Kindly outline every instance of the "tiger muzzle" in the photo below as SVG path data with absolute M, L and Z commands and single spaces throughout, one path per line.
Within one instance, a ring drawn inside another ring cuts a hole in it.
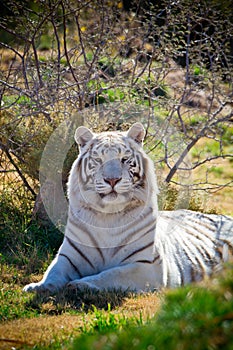
M 121 163 L 118 159 L 114 159 L 109 161 L 108 161 L 103 164 L 103 178 L 106 183 L 110 184 L 112 188 L 122 179 L 122 168 Z

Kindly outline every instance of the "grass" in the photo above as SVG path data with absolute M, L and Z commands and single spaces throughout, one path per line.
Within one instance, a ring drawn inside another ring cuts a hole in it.
M 27 273 L 37 272 L 45 268 L 44 261 L 51 259 L 52 255 L 57 251 L 62 241 L 63 236 L 59 231 L 52 227 L 48 227 L 42 226 L 37 222 L 31 218 L 31 213 L 32 209 L 29 198 L 25 197 L 21 193 L 21 200 L 17 201 L 15 197 L 9 191 L 2 191 L 0 201 L 0 239 L 1 243 L 0 254 L 0 261 L 2 265 L 2 272 L 4 272 L 4 263 L 26 269 Z
M 207 156 L 213 159 L 192 171 L 192 175 L 193 183 L 200 184 L 199 188 L 214 188 L 208 191 L 208 199 L 206 195 L 205 204 L 203 210 L 206 211 L 209 206 L 215 212 L 233 216 L 232 197 L 232 182 L 233 178 L 232 163 L 232 156 L 230 157 L 233 153 L 232 142 L 231 143 L 233 129 L 229 127 L 229 130 L 225 130 L 223 138 L 223 143 L 225 143 L 224 153 L 229 155 L 228 157 L 215 159 L 215 157 L 221 155 L 220 143 L 216 141 L 205 138 L 198 141 L 195 147 L 192 148 L 191 153 L 193 163 L 201 161 Z M 228 182 L 229 186 L 225 186 Z
M 150 317 L 156 313 L 160 305 L 161 299 L 156 293 L 139 296 L 131 294 L 129 295 L 115 291 L 102 293 L 83 292 L 78 294 L 65 291 L 52 296 L 46 295 L 40 296 L 29 293 L 22 293 L 22 286 L 25 281 L 19 278 L 15 281 L 9 282 L 10 274 L 0 286 L 1 291 L 0 296 L 0 349 L 7 349 L 10 343 L 14 343 L 14 347 L 44 348 L 44 347 L 53 349 L 62 348 L 63 343 L 72 344 L 72 337 L 82 334 L 91 334 L 94 332 L 101 332 L 121 330 L 132 325 L 140 325 Z
M 232 285 L 233 275 L 231 268 L 225 272 L 225 275 L 208 288 L 205 286 L 190 286 L 166 293 L 165 300 L 159 313 L 145 324 L 141 324 L 136 326 L 132 325 L 122 331 L 112 331 L 95 332 L 88 336 L 86 334 L 82 335 L 75 340 L 71 349 L 98 349 L 107 350 L 129 349 L 131 348 L 140 350 L 145 349 L 167 349 L 165 350 L 181 349 L 233 349 L 233 283 Z
M 221 177 L 224 173 L 224 171 L 223 167 L 221 167 L 215 166 L 217 167 L 212 167 L 208 170 L 211 172 L 214 172 L 217 177 Z
M 210 349 L 233 349 L 233 265 L 228 265 L 221 274 L 199 284 L 187 286 L 170 291 L 163 291 L 160 295 L 153 293 L 138 296 L 118 294 L 118 304 L 110 305 L 117 293 L 86 293 L 73 295 L 70 300 L 66 294 L 66 306 L 60 302 L 65 295 L 37 297 L 32 294 L 23 294 L 19 287 L 20 279 L 17 279 L 17 284 L 13 282 L 7 292 L 1 295 L 6 301 L 0 304 L 1 314 L 10 315 L 5 321 L 0 323 L 0 349 L 7 349 L 11 346 L 20 349 L 86 349 L 116 350 L 133 348 L 137 350 L 158 349 L 162 350 L 191 349 L 203 350 Z M 7 312 L 3 305 L 9 303 L 15 308 L 15 313 L 11 311 Z M 79 306 L 71 303 L 72 298 L 79 300 Z M 105 306 L 99 302 L 105 300 Z M 93 306 L 95 302 L 97 306 Z

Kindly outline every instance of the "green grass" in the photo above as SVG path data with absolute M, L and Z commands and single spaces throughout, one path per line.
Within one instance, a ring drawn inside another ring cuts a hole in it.
M 70 349 L 98 349 L 105 350 L 136 349 L 134 350 L 161 349 L 171 350 L 178 349 L 195 349 L 199 350 L 203 349 L 233 349 L 233 273 L 231 267 L 227 272 L 223 279 L 221 279 L 218 285 L 209 289 L 206 287 L 190 286 L 178 289 L 167 294 L 163 307 L 156 318 L 151 320 L 145 325 L 141 325 L 137 326 L 131 325 L 119 331 L 119 329 L 110 329 L 108 327 L 92 334 L 84 334 L 77 338 Z
M 82 320 L 82 325 L 75 329 L 71 330 L 69 334 L 61 337 L 57 334 L 49 343 L 45 344 L 38 343 L 31 346 L 24 346 L 25 349 L 68 349 L 73 350 L 77 349 L 84 350 L 92 349 L 107 350 L 129 349 L 142 350 L 153 349 L 166 350 L 195 349 L 199 350 L 216 349 L 233 350 L 233 266 L 229 264 L 220 275 L 204 282 L 200 285 L 192 285 L 165 292 L 164 300 L 158 313 L 151 318 L 143 318 L 141 313 L 127 314 L 122 308 L 119 313 L 117 304 L 111 306 L 115 293 L 93 293 L 73 294 L 72 298 L 66 294 L 54 296 L 35 296 L 31 293 L 25 294 L 19 289 L 20 276 L 16 274 L 15 281 L 6 284 L 6 280 L 0 288 L 0 308 L 2 321 L 9 321 L 18 318 L 23 323 L 25 319 L 34 317 L 39 320 L 38 316 L 45 315 L 57 315 L 67 313 Z M 54 316 L 51 320 L 51 328 L 56 323 Z M 125 296 L 120 299 L 119 305 L 124 303 Z M 102 306 L 99 302 L 102 297 Z M 12 275 L 13 271 L 7 271 Z M 132 298 L 139 298 L 132 295 Z M 143 295 L 141 299 L 143 304 Z
M 21 106 L 28 106 L 28 107 L 32 106 L 32 103 L 30 98 L 26 96 L 10 95 L 5 95 L 3 98 L 3 103 L 8 106 L 15 105 L 15 104 L 20 107 Z
M 38 311 L 32 308 L 26 306 L 31 296 L 21 292 L 22 289 L 13 287 L 12 284 L 7 286 L 1 282 L 0 285 L 0 321 L 9 321 L 15 319 L 26 317 L 34 317 L 38 315 Z
M 93 316 L 89 322 L 84 319 L 84 324 L 80 329 L 83 335 L 91 335 L 97 333 L 95 332 L 102 334 L 110 332 L 120 331 L 126 328 L 138 325 L 142 325 L 143 321 L 142 317 L 127 317 L 123 314 L 114 314 L 111 310 L 111 306 L 109 302 L 107 312 L 100 310 L 93 306 L 93 310 L 94 318 Z
M 2 194 L 0 201 L 0 240 L 1 244 L 0 251 L 0 261 L 3 263 L 13 264 L 19 267 L 24 267 L 28 266 L 27 270 L 28 274 L 37 271 L 44 266 L 42 262 L 46 260 L 57 251 L 62 241 L 63 235 L 53 227 L 44 227 L 32 219 L 30 214 L 32 209 L 29 204 L 27 198 L 21 200 L 20 207 L 14 202 L 14 198 L 7 194 Z
M 233 127 L 231 126 L 223 126 L 223 142 L 224 146 L 229 146 L 233 144 Z
M 223 167 L 213 166 L 210 168 L 209 167 L 209 172 L 214 173 L 217 177 L 221 177 L 224 173 L 224 169 Z

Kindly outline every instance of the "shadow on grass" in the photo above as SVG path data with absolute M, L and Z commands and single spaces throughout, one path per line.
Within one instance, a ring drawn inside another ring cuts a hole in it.
M 44 314 L 54 315 L 58 315 L 67 312 L 78 311 L 83 312 L 87 312 L 94 309 L 93 308 L 108 310 L 110 305 L 111 309 L 115 308 L 122 305 L 126 298 L 135 296 L 132 292 L 124 292 L 120 290 L 100 291 L 92 291 L 88 289 L 84 291 L 70 290 L 65 289 L 52 295 L 48 293 L 35 294 L 31 300 L 27 302 L 26 307 L 34 310 Z

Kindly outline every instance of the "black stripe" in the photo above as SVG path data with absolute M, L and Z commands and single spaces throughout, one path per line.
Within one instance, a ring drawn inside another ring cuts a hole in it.
M 225 243 L 223 244 L 227 244 L 229 252 L 229 254 L 233 256 L 233 245 L 230 244 L 229 241 L 223 240 L 221 240 Z
M 179 271 L 180 279 L 181 277 L 181 285 L 184 285 L 184 274 L 185 274 L 183 270 L 183 268 L 182 261 L 181 263 L 177 256 L 175 256 L 176 265 Z
M 210 214 L 205 215 L 205 214 L 200 213 L 196 213 L 196 214 L 200 221 L 203 221 L 200 219 L 204 219 L 203 218 L 209 221 L 210 224 L 214 224 L 212 225 L 217 229 L 218 229 L 219 223 L 218 219 L 220 218 L 217 218 L 217 220 L 209 216 Z M 207 225 L 204 226 L 208 227 L 208 223 Z M 196 221 L 195 218 L 194 221 Z
M 193 267 L 193 263 L 194 264 L 196 263 L 192 260 L 196 260 L 197 263 L 197 261 L 196 257 L 192 255 L 192 253 L 189 248 L 188 244 L 187 243 L 189 242 L 183 241 L 182 248 L 182 250 L 185 255 L 190 263 L 190 267 Z M 191 258 L 190 256 L 191 254 Z
M 75 226 L 79 226 L 80 229 L 89 237 L 92 242 L 93 246 L 93 248 L 97 248 L 96 249 L 99 253 L 104 263 L 105 261 L 105 259 L 102 250 L 98 247 L 98 243 L 96 239 L 92 235 L 92 233 L 88 230 L 87 229 L 85 225 L 83 224 L 81 220 L 79 220 L 76 218 L 72 210 L 68 213 L 72 215 L 71 216 L 69 215 L 69 220 L 71 224 Z M 69 231 L 75 235 L 75 233 L 68 225 Z M 77 219 L 78 221 L 78 223 L 77 224 Z M 72 218 L 70 217 L 72 216 Z
M 197 249 L 200 252 L 204 259 L 212 259 L 212 255 L 211 257 L 205 247 L 206 244 L 202 236 L 203 236 L 209 240 L 212 244 L 215 244 L 216 240 L 211 236 L 210 236 L 203 232 L 199 230 L 199 228 L 198 227 L 198 232 L 193 231 L 186 228 L 187 234 L 187 239 L 191 241 L 191 242 Z M 197 244 L 197 242 L 193 243 L 191 237 L 192 237 L 199 241 L 200 247 Z M 194 228 L 194 230 L 197 230 L 197 229 Z
M 201 256 L 201 258 L 197 257 L 199 256 L 194 256 L 195 259 L 198 265 L 199 271 L 198 269 L 198 273 L 202 273 L 201 274 L 202 279 L 206 274 L 206 266 L 208 269 L 209 265 L 208 263 L 209 263 L 214 260 L 214 257 L 210 257 L 207 251 L 206 252 L 205 247 L 200 247 L 196 245 L 196 241 L 194 245 L 199 252 Z M 195 236 L 193 236 L 202 242 L 203 244 L 204 242 L 199 238 Z M 193 244 L 192 241 L 191 243 Z M 209 258 L 207 257 L 209 256 Z
M 83 277 L 78 268 L 76 268 L 78 267 L 74 265 L 70 258 L 66 255 L 62 253 L 59 253 L 59 256 L 63 256 L 64 257 L 68 260 L 70 264 L 77 273 L 79 274 L 80 278 L 82 278 Z
M 197 261 L 198 267 L 199 268 L 196 272 L 196 276 L 197 274 L 201 274 L 201 279 L 203 279 L 206 274 L 206 270 L 203 266 L 203 261 L 199 261 L 201 260 L 197 257 L 195 257 L 196 263 Z M 196 277 L 195 275 L 195 280 L 193 281 L 196 281 Z M 206 268 L 205 264 L 204 262 L 204 265 Z M 194 269 L 195 271 L 195 268 Z
M 138 260 L 134 262 L 138 263 L 153 264 L 159 259 L 160 259 L 160 255 L 156 256 L 152 261 L 148 260 Z
M 203 238 L 198 235 L 199 234 L 190 233 L 189 231 L 189 234 L 187 238 L 195 247 L 199 252 L 202 257 L 203 257 L 204 261 L 210 260 L 209 261 L 213 259 L 213 258 L 209 253 L 206 248 L 206 244 L 203 239 Z M 210 238 L 204 234 L 203 235 L 209 239 L 210 242 L 214 244 L 215 242 L 215 240 Z M 197 245 L 197 242 L 193 243 L 190 236 L 191 236 L 198 240 L 199 241 Z
M 185 246 L 185 247 L 186 248 L 182 247 L 183 252 L 188 260 L 189 261 L 190 275 L 190 282 L 194 282 L 195 281 L 194 266 L 195 263 L 193 261 L 190 257 L 186 249 L 184 249 L 189 247 Z M 184 285 L 184 278 L 182 275 L 182 282 Z M 194 260 L 196 260 L 197 261 L 195 257 L 194 256 Z M 187 283 L 186 281 L 185 283 Z
M 223 248 L 226 243 L 228 250 L 228 260 L 230 260 L 233 256 L 233 246 L 230 245 L 228 241 L 222 240 L 222 245 L 220 241 L 220 243 L 217 244 L 219 244 L 216 248 L 216 254 L 217 252 L 219 257 L 220 255 L 220 259 L 223 260 Z
M 206 256 L 209 256 L 208 252 L 206 252 L 205 248 L 203 247 L 199 248 L 196 243 L 194 244 L 191 242 L 199 252 L 201 256 L 201 258 L 200 258 L 197 256 L 193 256 L 196 262 L 197 263 L 193 265 L 192 260 L 190 259 L 192 264 L 191 267 L 192 267 L 192 271 L 191 276 L 193 279 L 192 281 L 196 281 L 196 278 L 197 274 L 201 274 L 201 278 L 203 278 L 206 274 L 206 267 L 209 267 L 209 263 L 214 260 L 214 257 L 206 258 Z M 187 248 L 186 254 L 188 250 L 189 252 L 190 250 L 188 244 L 188 243 L 184 242 Z M 202 243 L 204 243 L 203 241 L 199 239 Z M 204 248 L 204 252 L 203 253 L 203 248 Z M 191 254 L 192 256 L 192 252 L 191 250 Z M 197 238 L 199 237 L 194 237 Z
M 70 240 L 67 236 L 66 238 L 71 246 L 79 253 L 86 262 L 88 262 L 89 265 L 94 269 L 95 269 L 94 265 L 92 263 L 89 259 L 72 241 L 73 240 Z
M 130 244 L 132 243 L 131 238 L 138 232 L 133 231 L 130 235 L 125 238 L 123 242 L 121 242 L 121 244 L 117 247 L 116 247 L 112 256 L 113 257 L 126 245 L 130 243 Z M 147 230 L 144 234 L 137 239 L 137 241 L 140 240 L 150 232 L 155 229 L 156 225 L 156 224 L 154 225 Z M 148 224 L 146 228 L 151 224 L 152 223 Z
M 200 221 L 199 224 L 196 222 L 194 223 L 199 225 L 195 226 L 192 226 L 192 221 L 190 227 L 184 226 L 182 223 L 181 226 L 187 232 L 185 232 L 187 236 L 189 235 L 194 237 L 203 242 L 203 240 L 202 236 L 203 236 L 209 240 L 213 242 L 215 240 L 213 236 L 214 231 L 213 230 L 210 232 L 203 232 L 202 228 L 203 228 L 204 225 L 200 225 Z M 179 226 L 179 223 L 178 224 Z
M 105 258 L 101 249 L 102 248 L 96 247 L 96 249 L 99 253 L 103 261 L 104 264 L 105 262 Z
M 190 274 L 191 278 L 191 282 L 195 282 L 196 281 L 196 277 L 197 271 L 196 273 L 195 269 L 193 265 L 189 266 L 191 267 L 191 273 Z
M 187 240 L 191 242 L 191 243 L 199 252 L 205 261 L 207 260 L 211 260 L 213 258 L 206 249 L 206 244 L 202 237 L 196 233 L 188 231 Z M 207 238 L 211 243 L 214 243 L 214 240 L 207 236 L 203 233 L 203 236 Z M 184 241 L 183 241 L 188 251 L 189 249 L 190 251 L 189 245 Z M 193 242 L 191 237 L 195 238 L 198 242 Z
M 211 261 L 214 257 L 210 255 L 208 251 L 207 252 L 206 247 L 202 246 L 196 246 L 197 249 L 203 257 L 203 258 L 206 262 L 207 260 Z
M 152 242 L 146 245 L 147 246 L 142 247 L 131 253 L 120 262 L 122 263 L 134 255 L 140 252 L 141 252 L 146 249 L 150 247 L 151 246 L 153 246 L 154 242 Z
M 192 223 L 198 225 L 195 227 L 194 225 L 194 229 L 195 229 L 199 232 L 205 236 L 210 239 L 214 239 L 213 238 L 212 234 L 216 232 L 217 234 L 219 230 L 218 226 L 219 222 L 205 215 L 200 215 L 202 214 L 197 213 L 197 218 L 192 216 L 191 219 L 191 228 L 192 226 L 193 228 Z M 210 232 L 203 232 L 202 230 L 199 230 L 204 227 Z M 209 234 L 209 233 L 210 233 L 210 237 Z

